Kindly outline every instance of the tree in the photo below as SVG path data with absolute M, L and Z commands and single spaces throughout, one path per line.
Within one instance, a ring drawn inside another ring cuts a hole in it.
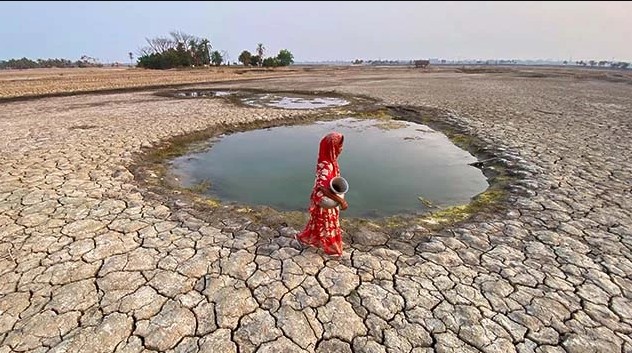
M 170 34 L 172 38 L 173 42 L 178 43 L 183 43 L 183 44 L 192 42 L 191 41 L 191 40 L 196 41 L 198 38 L 195 36 L 186 33 L 182 31 L 171 31 Z
M 252 55 L 250 59 L 250 65 L 253 66 L 258 66 L 261 61 L 262 61 L 260 56 L 256 55 Z
M 133 52 L 129 52 L 128 54 L 130 59 L 130 66 L 133 66 L 133 59 L 134 55 Z
M 282 49 L 277 56 L 277 60 L 278 60 L 280 66 L 288 66 L 294 62 L 293 58 L 294 58 L 292 53 L 288 50 L 286 49 Z
M 179 42 L 176 47 L 175 54 L 173 51 L 169 51 L 168 54 L 172 59 L 171 61 L 175 63 L 177 67 L 184 67 L 193 65 L 196 59 L 191 55 L 191 51 L 186 47 L 185 43 Z
M 223 61 L 223 59 L 222 54 L 218 51 L 213 51 L 211 54 L 211 61 L 215 66 L 219 66 Z
M 276 67 L 281 66 L 280 62 L 278 59 L 278 58 L 273 57 L 269 57 L 265 59 L 264 59 L 262 63 L 262 66 L 265 67 Z
M 211 60 L 211 54 L 210 50 L 212 47 L 209 40 L 203 37 L 194 47 L 195 51 L 195 55 L 198 59 L 200 65 L 206 65 L 210 64 Z
M 265 50 L 266 49 L 263 44 L 264 43 L 258 43 L 257 46 L 256 51 L 257 55 L 259 58 L 259 63 L 258 61 L 259 66 L 261 66 L 263 61 Z
M 87 55 L 82 55 L 80 59 L 76 63 L 77 66 L 81 68 L 92 67 L 101 67 L 104 65 L 100 63 L 99 63 L 98 59 L 91 57 Z
M 229 66 L 230 64 L 230 56 L 227 50 L 221 50 L 220 52 L 222 56 L 224 64 Z
M 240 62 L 245 66 L 249 66 L 251 63 L 252 54 L 249 51 L 245 50 L 239 55 L 238 60 Z
M 162 37 L 158 37 L 152 39 L 146 38 L 146 43 L 147 41 L 148 46 L 142 49 L 143 54 L 152 54 L 150 53 L 160 54 L 164 53 L 170 49 L 174 49 L 177 43 L 168 38 Z

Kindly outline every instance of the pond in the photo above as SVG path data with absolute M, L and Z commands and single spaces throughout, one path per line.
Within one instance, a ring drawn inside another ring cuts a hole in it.
M 189 187 L 224 201 L 255 205 L 266 205 L 281 210 L 307 210 L 314 177 L 320 138 L 330 131 L 339 131 L 345 135 L 344 150 L 339 159 L 341 175 L 349 181 L 349 190 L 345 196 L 350 208 L 342 215 L 352 217 L 377 218 L 399 214 L 422 214 L 445 207 L 469 203 L 470 198 L 488 189 L 487 179 L 480 170 L 467 164 L 477 161 L 475 157 L 453 144 L 446 136 L 423 125 L 402 121 L 347 118 L 333 121 L 322 121 L 304 125 L 285 126 L 223 135 L 208 141 L 209 148 L 182 156 L 171 161 L 171 171 L 184 187 Z

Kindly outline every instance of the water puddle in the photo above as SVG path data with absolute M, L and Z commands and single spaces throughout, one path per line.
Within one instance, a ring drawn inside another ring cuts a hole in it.
M 268 94 L 256 94 L 251 97 L 243 98 L 242 102 L 248 105 L 256 107 L 270 107 L 288 109 L 317 109 L 343 106 L 349 104 L 348 101 L 340 98 L 328 97 L 314 97 L 294 95 L 290 96 L 286 95 Z
M 255 93 L 244 91 L 214 90 L 197 90 L 195 91 L 181 91 L 173 93 L 173 96 L 180 98 L 203 98 L 224 97 L 233 96 L 246 105 L 254 107 L 269 107 L 285 109 L 318 109 L 344 106 L 351 103 L 347 100 L 340 98 L 288 93 Z

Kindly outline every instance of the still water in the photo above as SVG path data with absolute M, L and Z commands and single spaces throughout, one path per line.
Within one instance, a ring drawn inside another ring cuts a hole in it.
M 344 133 L 344 149 L 339 161 L 342 176 L 348 180 L 350 187 L 345 197 L 350 205 L 344 216 L 374 218 L 400 214 L 421 214 L 444 207 L 468 203 L 472 197 L 484 191 L 488 186 L 487 180 L 480 170 L 467 164 L 477 160 L 472 155 L 456 146 L 444 135 L 423 125 L 403 121 L 355 119 L 349 118 L 334 121 L 318 122 L 307 125 L 284 126 L 224 135 L 209 141 L 211 148 L 179 157 L 171 162 L 171 170 L 186 187 L 209 184 L 203 193 L 223 200 L 247 204 L 266 205 L 282 210 L 307 210 L 313 182 L 320 138 L 332 130 Z

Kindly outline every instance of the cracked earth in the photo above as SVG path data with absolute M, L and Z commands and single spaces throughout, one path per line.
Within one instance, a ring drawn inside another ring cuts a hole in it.
M 333 90 L 370 96 L 390 105 L 427 106 L 448 110 L 471 134 L 490 144 L 507 163 L 520 166 L 520 177 L 505 209 L 491 217 L 475 218 L 436 232 L 415 228 L 390 237 L 363 229 L 345 236 L 345 256 L 334 260 L 313 249 L 300 247 L 292 237 L 296 230 L 286 227 L 270 228 L 236 218 L 225 219 L 221 226 L 208 224 L 192 215 L 186 207 L 170 207 L 147 195 L 129 169 L 142 148 L 150 148 L 171 137 L 226 123 L 297 118 L 306 112 L 239 107 L 217 99 L 175 99 L 144 92 L 48 98 L 0 104 L 0 352 L 374 352 L 632 352 L 632 84 L 568 78 L 528 78 L 502 74 L 420 73 L 412 70 L 366 71 L 337 75 L 290 77 L 236 84 L 232 87 Z M 423 241 L 416 241 L 415 233 L 423 233 Z

